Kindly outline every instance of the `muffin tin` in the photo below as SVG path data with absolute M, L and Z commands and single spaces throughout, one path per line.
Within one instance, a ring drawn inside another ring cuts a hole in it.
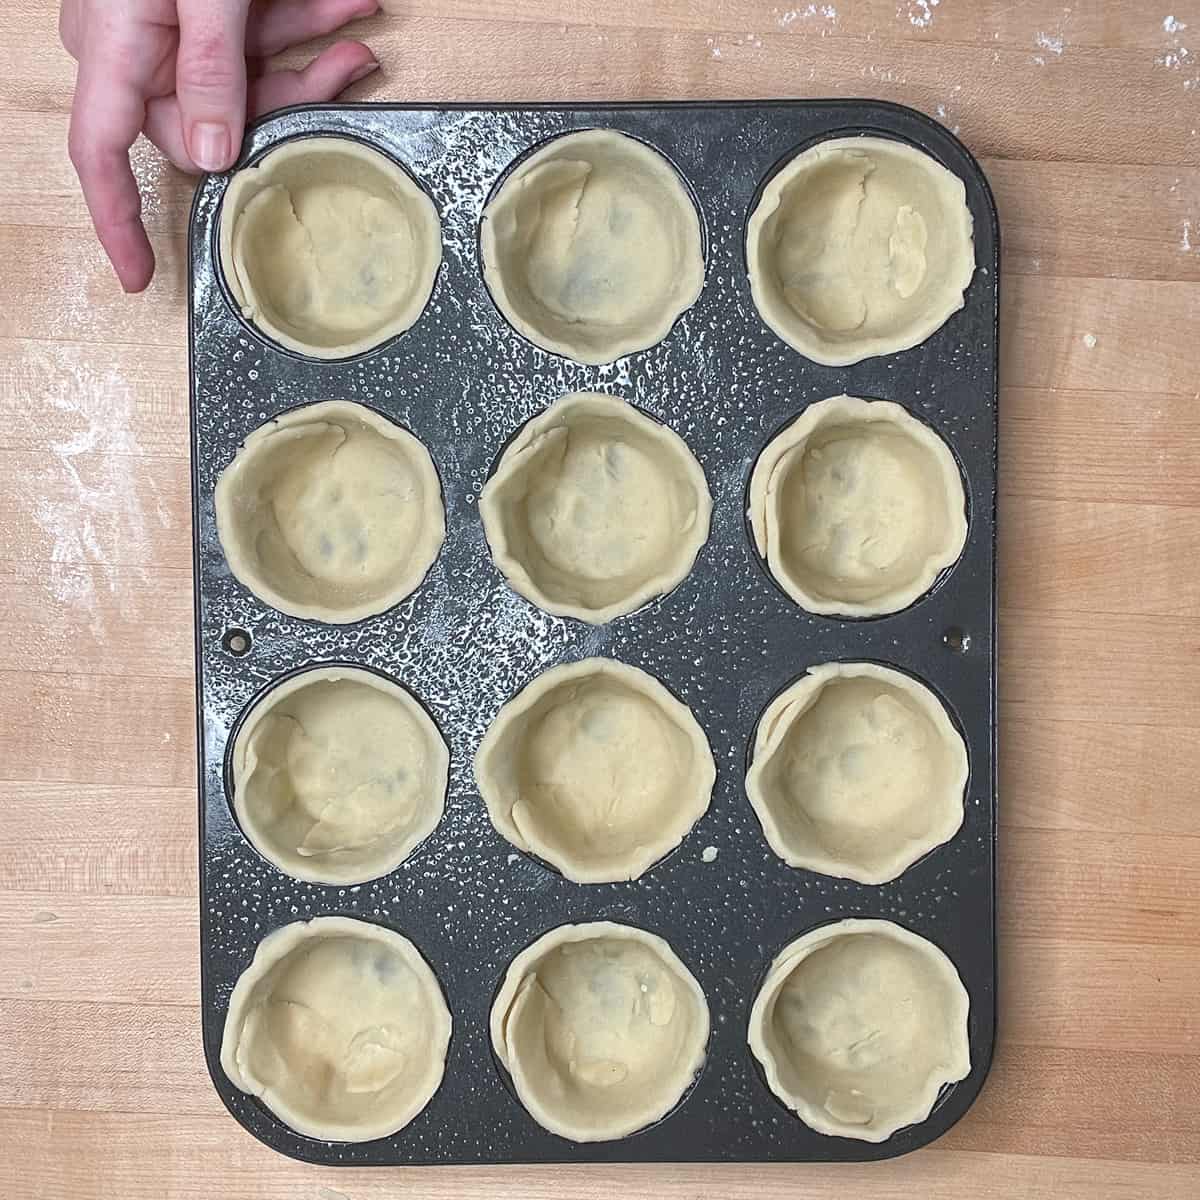
M 995 1028 L 995 523 L 999 233 L 990 189 L 971 155 L 944 129 L 916 112 L 879 102 L 798 102 L 568 106 L 328 106 L 275 113 L 251 130 L 240 167 L 291 137 L 334 134 L 359 139 L 401 162 L 436 203 L 445 257 L 427 309 L 410 330 L 375 351 L 341 363 L 307 359 L 274 345 L 243 321 L 216 264 L 216 226 L 228 176 L 208 177 L 198 188 L 190 232 L 190 326 L 200 818 L 202 1016 L 205 1053 L 216 1088 L 233 1115 L 261 1141 L 292 1157 L 328 1164 L 872 1160 L 901 1154 L 936 1139 L 970 1107 L 989 1069 Z M 816 366 L 779 341 L 752 305 L 743 249 L 746 222 L 765 179 L 795 152 L 821 138 L 860 132 L 900 138 L 926 150 L 966 182 L 978 265 L 963 308 L 917 349 L 843 368 Z M 557 133 L 609 126 L 646 141 L 674 163 L 695 199 L 706 238 L 706 283 L 700 298 L 659 345 L 611 365 L 585 367 L 540 351 L 509 328 L 483 285 L 477 223 L 484 204 L 512 164 Z M 292 921 L 339 914 L 376 922 L 409 936 L 436 972 L 454 1017 L 443 1085 L 422 1113 L 398 1135 L 367 1143 L 325 1143 L 296 1134 L 224 1076 L 218 1057 L 230 992 L 264 935 Z M 709 737 L 719 772 L 710 808 L 676 850 L 632 883 L 577 885 L 511 847 L 492 827 L 472 777 L 472 756 L 501 705 L 546 668 L 593 655 L 609 656 L 650 671 L 691 708 Z M 256 599 L 232 576 L 217 539 L 213 499 L 216 478 L 251 431 L 285 410 L 332 397 L 366 404 L 411 430 L 433 454 L 448 514 L 446 543 L 425 582 L 400 606 L 356 624 L 335 627 L 284 615 Z M 562 394 L 578 390 L 611 391 L 672 426 L 702 463 L 714 500 L 711 535 L 682 584 L 638 612 L 597 627 L 543 613 L 510 589 L 491 561 L 476 507 L 481 488 L 510 437 Z M 819 662 L 870 659 L 914 673 L 942 698 L 967 742 L 970 770 L 962 830 L 890 883 L 875 888 L 787 867 L 769 848 L 743 790 L 748 753 L 760 714 L 774 695 Z M 970 524 L 964 555 L 921 600 L 893 616 L 855 621 L 807 614 L 782 593 L 755 552 L 745 513 L 749 473 L 766 443 L 811 402 L 841 393 L 898 401 L 944 436 L 964 474 Z M 770 962 L 795 937 L 823 923 L 849 916 L 889 918 L 930 939 L 952 958 L 970 995 L 971 1074 L 945 1091 L 928 1119 L 876 1144 L 817 1134 L 784 1108 L 767 1087 L 746 1043 L 749 1012 Z M 294 881 L 260 856 L 240 832 L 229 805 L 229 752 L 240 721 L 265 689 L 303 667 L 332 663 L 364 666 L 400 682 L 424 703 L 451 748 L 450 784 L 442 823 L 399 869 L 371 883 L 343 888 Z M 543 1130 L 520 1105 L 488 1044 L 488 1009 L 514 955 L 557 924 L 601 920 L 634 924 L 664 937 L 703 987 L 713 1017 L 706 1066 L 676 1109 L 656 1125 L 617 1141 L 575 1144 Z

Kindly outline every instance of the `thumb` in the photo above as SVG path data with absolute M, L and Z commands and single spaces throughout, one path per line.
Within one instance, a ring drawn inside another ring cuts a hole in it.
M 180 38 L 176 69 L 176 88 L 187 149 L 193 161 L 204 171 L 215 172 L 228 168 L 237 157 L 243 137 L 246 107 L 246 78 L 245 43 L 248 0 L 178 0 Z

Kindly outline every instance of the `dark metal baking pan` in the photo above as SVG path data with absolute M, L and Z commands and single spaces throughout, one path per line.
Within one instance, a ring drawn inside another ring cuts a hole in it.
M 377 351 L 343 363 L 314 362 L 274 347 L 241 319 L 223 286 L 213 248 L 225 176 L 206 178 L 197 192 L 190 237 L 190 313 L 200 817 L 202 1012 L 205 1053 L 219 1094 L 237 1119 L 266 1144 L 302 1160 L 343 1164 L 867 1160 L 903 1154 L 938 1137 L 970 1107 L 990 1067 L 996 1020 L 995 879 L 995 538 L 999 233 L 991 192 L 973 157 L 942 127 L 914 111 L 879 102 L 786 102 L 545 106 L 328 106 L 275 113 L 250 131 L 241 166 L 296 135 L 352 135 L 396 158 L 428 190 L 441 216 L 445 258 L 427 311 L 410 330 Z M 977 269 L 963 309 L 917 349 L 840 369 L 803 359 L 767 329 L 752 304 L 743 256 L 744 223 L 761 183 L 783 159 L 820 136 L 849 130 L 900 138 L 926 150 L 964 180 L 974 221 Z M 476 232 L 482 205 L 512 161 L 554 134 L 607 126 L 643 139 L 673 161 L 697 199 L 707 243 L 704 293 L 659 345 L 604 368 L 583 367 L 542 352 L 511 330 L 483 287 Z M 332 1144 L 300 1137 L 226 1079 L 217 1060 L 229 992 L 263 936 L 282 924 L 323 914 L 347 914 L 402 930 L 428 958 L 446 991 L 455 1024 L 443 1085 L 426 1109 L 402 1132 L 374 1143 Z M 711 741 L 719 773 L 710 809 L 676 851 L 634 883 L 580 887 L 511 848 L 492 828 L 472 779 L 472 754 L 501 704 L 546 667 L 599 653 L 648 669 L 692 708 Z M 613 391 L 674 428 L 701 461 L 715 501 L 711 535 L 685 582 L 658 603 L 599 628 L 543 614 L 512 591 L 490 561 L 477 510 L 478 491 L 505 442 L 522 423 L 571 390 Z M 426 582 L 404 603 L 377 617 L 341 628 L 288 617 L 263 605 L 229 574 L 215 531 L 213 485 L 245 436 L 279 411 L 332 397 L 362 402 L 406 426 L 430 448 L 443 482 L 447 541 Z M 747 746 L 768 699 L 811 665 L 834 659 L 874 659 L 917 674 L 943 698 L 965 736 L 971 765 L 964 825 L 955 837 L 887 885 L 873 888 L 788 868 L 769 850 L 743 790 Z M 806 615 L 772 583 L 748 539 L 743 509 L 750 468 L 772 434 L 812 402 L 841 392 L 896 401 L 939 430 L 963 467 L 971 521 L 963 558 L 924 599 L 890 618 L 851 621 Z M 441 726 L 453 758 L 442 825 L 398 871 L 361 887 L 337 888 L 294 882 L 257 855 L 231 816 L 223 772 L 228 740 L 245 710 L 270 683 L 303 665 L 338 661 L 373 667 L 409 687 Z M 946 1091 L 930 1118 L 878 1144 L 821 1136 L 801 1124 L 765 1087 L 745 1041 L 750 1007 L 767 964 L 787 942 L 813 926 L 851 914 L 894 919 L 937 943 L 954 961 L 970 994 L 971 1075 Z M 508 1089 L 490 1054 L 486 1017 L 498 980 L 517 951 L 558 923 L 607 917 L 664 935 L 704 987 L 712 1014 L 707 1066 L 680 1106 L 662 1122 L 620 1141 L 575 1145 L 539 1128 Z

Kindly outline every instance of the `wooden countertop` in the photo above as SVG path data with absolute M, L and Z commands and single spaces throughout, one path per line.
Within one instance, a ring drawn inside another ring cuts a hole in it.
M 0 1064 L 0 1193 L 10 1198 L 310 1197 L 608 1197 L 615 1191 L 667 1200 L 768 1197 L 1192 1197 L 1200 1195 L 1200 348 L 1200 2 L 833 0 L 828 4 L 676 0 L 410 0 L 358 27 L 386 68 L 355 92 L 362 98 L 506 99 L 880 96 L 940 117 L 981 157 L 999 198 L 1005 243 L 1002 457 L 1001 1033 L 991 1080 L 971 1113 L 940 1142 L 905 1159 L 866 1167 L 329 1170 L 289 1162 L 256 1143 L 224 1111 L 205 1073 L 199 1038 L 184 238 L 191 185 L 144 145 L 134 153 L 160 272 L 146 296 L 123 297 L 94 239 L 64 151 L 73 66 L 57 44 L 55 3 L 0 6 Z

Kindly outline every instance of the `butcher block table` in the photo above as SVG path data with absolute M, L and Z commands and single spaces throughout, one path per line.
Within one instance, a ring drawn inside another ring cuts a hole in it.
M 25 1198 L 383 1198 L 798 1198 L 1200 1197 L 1200 2 L 1004 0 L 833 0 L 827 4 L 676 0 L 408 0 L 350 30 L 375 48 L 385 69 L 353 90 L 354 99 L 547 100 L 869 96 L 911 104 L 947 124 L 980 158 L 998 197 L 1004 241 L 1001 425 L 1000 1034 L 990 1080 L 971 1112 L 940 1141 L 906 1158 L 865 1166 L 327 1169 L 286 1160 L 253 1140 L 224 1110 L 207 1076 L 200 1039 L 185 247 L 192 184 L 143 143 L 133 152 L 159 272 L 144 296 L 123 296 L 94 238 L 65 151 L 74 66 L 56 42 L 57 4 L 33 0 L 0 9 L 0 1196 Z

